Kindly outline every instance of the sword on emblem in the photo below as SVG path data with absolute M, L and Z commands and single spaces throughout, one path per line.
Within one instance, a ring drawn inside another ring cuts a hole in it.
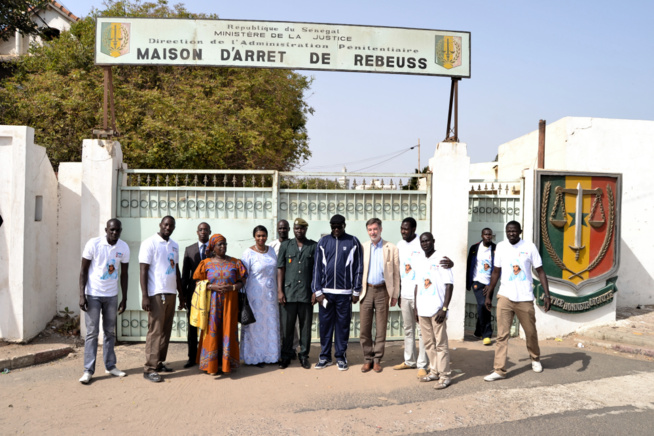
M 604 208 L 601 202 L 602 190 L 599 188 L 588 190 L 582 189 L 581 184 L 579 182 L 576 189 L 567 189 L 559 186 L 555 188 L 556 197 L 550 218 L 550 222 L 557 228 L 563 228 L 567 221 L 565 218 L 566 213 L 565 208 L 564 194 L 572 194 L 576 195 L 575 212 L 575 238 L 574 245 L 569 246 L 575 253 L 575 259 L 578 260 L 580 251 L 585 248 L 582 244 L 583 210 L 583 195 L 595 195 L 595 200 L 591 208 L 588 219 L 589 224 L 595 228 L 601 227 L 605 222 L 605 215 Z M 599 204 L 601 215 L 601 220 L 592 220 Z M 559 206 L 561 206 L 562 214 L 562 219 L 556 219 Z

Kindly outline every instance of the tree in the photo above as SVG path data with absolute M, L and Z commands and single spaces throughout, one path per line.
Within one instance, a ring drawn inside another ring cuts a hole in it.
M 50 29 L 47 25 L 40 27 L 39 23 L 32 20 L 33 12 L 45 9 L 51 0 L 34 0 L 30 1 L 24 0 L 3 0 L 0 4 L 0 40 L 6 41 L 14 35 L 16 31 L 20 31 L 23 35 L 43 35 L 45 30 Z
M 310 87 L 311 79 L 292 71 L 277 69 L 250 69 L 158 66 L 152 67 L 114 66 L 113 73 L 116 119 L 125 161 L 133 168 L 229 168 L 290 170 L 310 157 L 305 118 L 314 111 L 304 100 L 304 94 Z M 73 24 L 69 33 L 64 31 L 58 39 L 31 49 L 31 56 L 25 56 L 18 61 L 14 75 L 0 83 L 0 124 L 28 125 L 35 128 L 35 142 L 47 148 L 48 155 L 55 166 L 60 162 L 81 160 L 81 140 L 91 137 L 92 130 L 100 125 L 102 120 L 103 78 L 102 68 L 94 66 L 95 16 L 214 18 L 218 16 L 192 15 L 182 4 L 170 8 L 165 0 L 144 3 L 125 1 L 107 1 L 105 10 L 97 11 Z
M 419 186 L 419 178 L 417 177 L 412 177 L 406 185 L 401 188 L 404 190 L 417 190 Z M 422 170 L 423 171 L 419 171 L 419 169 L 414 169 L 414 173 L 419 174 L 424 174 L 431 173 L 429 166 L 425 166 Z

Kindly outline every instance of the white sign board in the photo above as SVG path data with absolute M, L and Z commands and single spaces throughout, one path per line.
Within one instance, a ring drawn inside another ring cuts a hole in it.
M 274 68 L 428 75 L 470 78 L 470 32 L 310 23 L 227 20 L 207 20 L 148 18 L 103 17 L 97 19 L 95 63 L 99 65 L 170 65 Z

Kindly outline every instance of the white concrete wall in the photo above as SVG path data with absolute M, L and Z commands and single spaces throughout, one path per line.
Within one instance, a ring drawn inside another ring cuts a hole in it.
M 57 310 L 61 311 L 67 307 L 70 311 L 79 312 L 79 277 L 82 247 L 80 239 L 81 213 L 82 163 L 77 162 L 73 163 L 60 163 L 58 174 L 59 185 L 58 190 L 58 226 L 57 267 Z
M 484 162 L 478 163 L 470 164 L 470 178 L 472 179 L 497 180 L 496 168 L 497 162 Z
M 585 171 L 623 173 L 623 180 L 621 210 L 621 227 L 620 262 L 617 299 L 617 305 L 621 307 L 654 304 L 654 268 L 648 265 L 648 257 L 652 244 L 649 232 L 654 217 L 654 192 L 651 188 L 651 167 L 654 162 L 654 121 L 567 117 L 548 125 L 546 135 L 545 168 L 555 170 Z M 534 168 L 537 150 L 538 132 L 534 132 L 499 146 L 499 177 L 503 179 L 521 177 L 523 168 Z
M 470 166 L 470 159 L 467 154 L 467 144 L 442 142 L 437 145 L 433 158 L 429 159 L 429 165 L 432 172 L 432 227 L 431 231 L 434 236 L 436 249 L 449 257 L 455 264 L 453 269 L 454 279 L 454 289 L 449 308 L 448 323 L 448 335 L 450 339 L 462 340 L 464 336 L 465 321 L 466 269 L 468 222 L 468 197 Z
M 0 126 L 0 215 L 3 219 L 3 223 L 0 227 L 0 338 L 17 338 L 21 336 L 22 312 L 22 297 L 11 292 L 10 284 L 16 281 L 12 276 L 10 250 L 13 246 L 12 229 L 15 222 L 20 220 L 12 214 L 11 207 L 13 200 L 13 170 L 12 161 L 14 137 L 14 130 L 4 126 Z
M 11 179 L 9 183 L 3 183 L 0 189 L 4 192 L 0 197 L 3 202 L 9 199 L 8 213 L 3 203 L 3 218 L 6 214 L 11 217 L 7 226 L 3 225 L 4 241 L 7 246 L 6 255 L 7 259 L 0 262 L 8 265 L 7 287 L 0 288 L 0 303 L 4 313 L 0 318 L 0 337 L 14 341 L 29 340 L 41 331 L 56 313 L 56 259 L 57 219 L 57 180 L 43 147 L 34 145 L 34 129 L 21 126 L 0 126 L 0 136 L 7 149 L 2 151 L 2 173 L 9 172 Z M 35 220 L 36 196 L 42 196 L 42 218 L 39 222 Z M 4 281 L 0 275 L 0 284 Z

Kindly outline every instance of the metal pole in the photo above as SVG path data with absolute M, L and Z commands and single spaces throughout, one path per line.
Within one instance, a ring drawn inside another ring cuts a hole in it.
M 106 131 L 108 128 L 108 105 L 109 85 L 111 72 L 111 68 L 112 67 L 108 66 L 103 67 L 104 77 L 104 88 L 103 111 L 103 129 Z
M 420 139 L 418 139 L 418 171 L 420 174 L 422 170 L 421 165 L 420 155 L 421 155 L 420 143 Z
M 455 92 L 454 101 L 454 142 L 458 142 L 459 141 L 458 132 L 458 87 L 459 79 L 454 79 L 453 84 L 454 82 L 454 94 Z
M 455 83 L 455 79 L 453 78 L 452 77 L 451 86 L 449 104 L 448 114 L 448 118 L 447 122 L 446 131 L 445 141 L 447 141 L 450 136 L 450 130 L 452 114 L 453 106 L 454 91 Z
M 541 119 L 539 122 L 539 133 L 538 152 L 537 169 L 544 169 L 545 151 L 545 146 L 546 124 L 546 120 Z
M 113 79 L 111 66 L 106 67 L 108 71 L 109 85 L 109 99 L 111 114 L 111 118 L 112 134 L 115 135 L 117 134 L 116 129 L 116 121 L 114 105 L 114 100 Z

